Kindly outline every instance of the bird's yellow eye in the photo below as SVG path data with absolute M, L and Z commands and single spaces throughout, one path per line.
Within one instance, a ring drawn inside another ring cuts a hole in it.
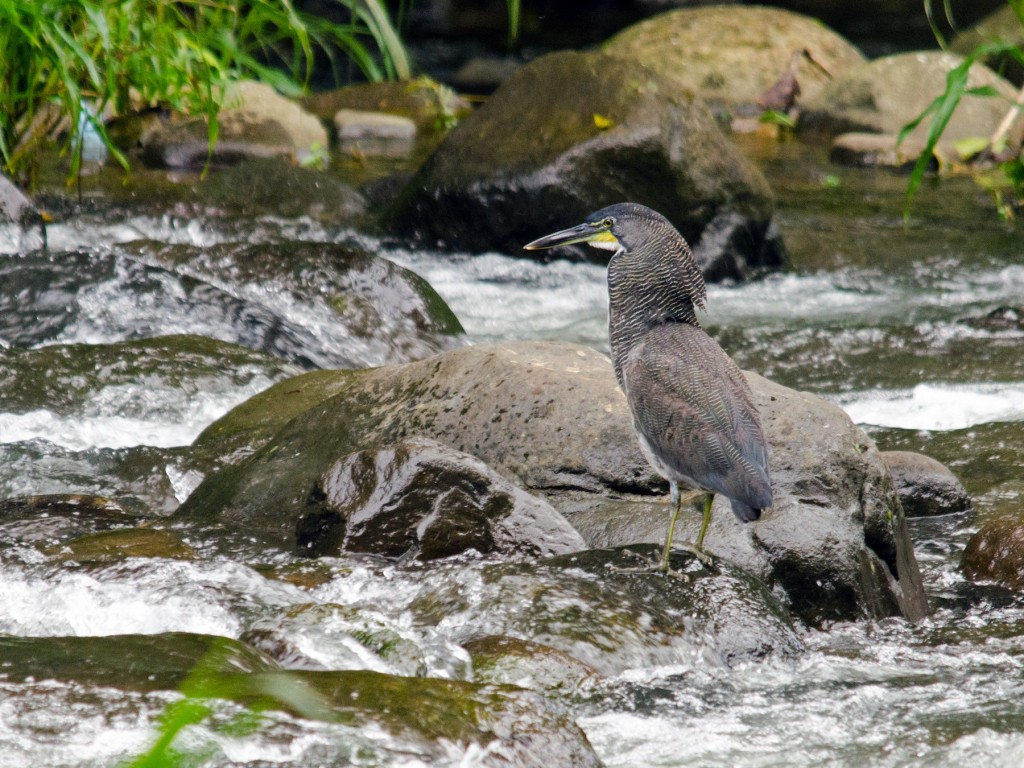
M 603 228 L 610 229 L 614 226 L 615 220 L 610 217 L 606 217 L 601 221 L 601 225 Z

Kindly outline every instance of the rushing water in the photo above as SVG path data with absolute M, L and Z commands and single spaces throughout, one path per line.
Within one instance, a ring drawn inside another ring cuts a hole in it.
M 868 171 L 837 172 L 802 160 L 785 148 L 762 160 L 780 196 L 779 221 L 792 253 L 791 269 L 749 284 L 710 287 L 706 325 L 741 364 L 791 386 L 817 392 L 843 405 L 885 447 L 925 450 L 957 470 L 975 499 L 975 514 L 911 522 L 933 612 L 917 626 L 897 619 L 837 626 L 805 634 L 806 654 L 727 668 L 682 654 L 660 666 L 624 666 L 567 704 L 608 766 L 900 766 L 1024 766 L 1024 600 L 995 587 L 968 584 L 957 571 L 961 551 L 980 520 L 1024 504 L 1024 325 L 988 316 L 1001 307 L 1019 307 L 1024 293 L 1024 244 L 1020 232 L 997 221 L 983 195 L 963 180 L 926 192 L 909 227 L 899 222 L 902 180 Z M 23 637 L 143 634 L 184 631 L 247 639 L 274 633 L 286 637 L 306 665 L 459 678 L 468 675 L 467 656 L 457 642 L 472 614 L 455 612 L 436 623 L 419 620 L 413 605 L 425 582 L 418 568 L 341 560 L 323 564 L 330 576 L 311 586 L 266 577 L 285 562 L 237 562 L 191 541 L 199 555 L 192 560 L 136 559 L 84 569 L 41 555 L 49 536 L 0 526 L 0 635 Z M 194 392 L 142 382 L 103 389 L 69 411 L 0 409 L 0 496 L 76 491 L 101 493 L 125 481 L 128 464 L 162 462 L 179 500 L 193 486 L 177 472 L 172 446 L 185 446 L 216 416 L 283 374 L 253 369 L 250 376 L 229 380 L 213 377 Z M 606 349 L 604 268 L 558 260 L 547 265 L 496 253 L 476 257 L 393 250 L 384 254 L 422 274 L 450 304 L 473 340 L 565 339 Z M 0 685 L 0 765 L 109 766 L 144 749 L 170 694 L 41 681 Z M 386 736 L 270 713 L 255 737 L 203 725 L 184 733 L 185 745 L 213 746 L 209 764 L 308 765 L 427 764 L 421 755 L 396 759 Z M 204 245 L 238 236 L 209 224 L 141 216 L 111 223 L 82 216 L 50 231 L 53 248 L 90 247 L 139 237 Z M 58 342 L 113 343 L 122 332 L 103 325 L 103 300 Z M 254 230 L 274 237 L 335 238 L 310 220 L 262 220 Z M 351 638 L 369 622 L 407 650 L 389 664 Z M 434 764 L 487 764 L 486 750 L 454 746 Z M 303 623 L 289 607 L 310 604 L 336 612 L 329 621 Z M 461 566 L 458 581 L 472 602 L 483 563 Z M 163 307 L 158 328 L 166 333 L 195 319 Z M 340 606 L 360 611 L 359 627 Z M 427 578 L 448 579 L 443 568 Z

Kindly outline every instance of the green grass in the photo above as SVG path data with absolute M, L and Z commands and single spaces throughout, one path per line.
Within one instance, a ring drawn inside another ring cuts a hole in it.
M 980 44 L 956 67 L 948 73 L 945 89 L 922 113 L 901 129 L 898 140 L 902 142 L 916 127 L 926 120 L 928 126 L 925 146 L 918 158 L 908 181 L 904 209 L 904 221 L 909 220 L 912 203 L 939 141 L 960 101 L 966 96 L 980 96 L 990 98 L 1003 98 L 992 87 L 968 88 L 968 72 L 974 63 L 1002 56 L 1013 59 L 1024 66 L 1024 46 L 999 40 Z M 998 174 L 986 173 L 979 175 L 979 182 L 992 193 L 998 213 L 1005 218 L 1013 218 L 1013 205 L 1004 198 L 1007 191 L 1019 202 L 1024 200 L 1024 150 L 1016 155 L 997 163 Z M 1005 136 L 992 135 L 980 155 L 1003 156 L 1005 148 L 999 144 L 1005 140 Z M 933 0 L 924 0 L 925 9 L 935 37 L 942 47 L 946 48 L 946 41 L 934 19 Z M 1019 22 L 1024 26 L 1024 0 L 1008 0 Z M 947 21 L 955 27 L 950 0 L 943 0 L 943 8 Z M 1007 103 L 1007 110 L 1021 110 L 1021 104 Z
M 40 145 L 57 134 L 71 157 L 70 179 L 76 176 L 80 162 L 80 135 L 90 124 L 116 160 L 127 169 L 128 159 L 109 140 L 102 115 L 123 114 L 154 105 L 208 117 L 211 150 L 218 136 L 218 113 L 226 84 L 236 79 L 257 78 L 290 95 L 300 92 L 308 82 L 318 55 L 327 57 L 337 74 L 351 63 L 368 79 L 407 78 L 411 74 L 408 56 L 381 0 L 336 0 L 348 12 L 349 23 L 334 23 L 296 11 L 290 0 L 182 0 L 172 3 L 159 0 L 3 0 L 0 4 L 0 155 L 5 172 L 23 181 Z

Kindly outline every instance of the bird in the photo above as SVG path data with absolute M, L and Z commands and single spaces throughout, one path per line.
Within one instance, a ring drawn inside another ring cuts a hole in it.
M 703 546 L 716 493 L 729 498 L 735 516 L 743 523 L 755 521 L 773 504 L 766 440 L 750 386 L 737 365 L 700 325 L 696 312 L 706 307 L 707 291 L 703 276 L 685 239 L 663 215 L 641 204 L 625 202 L 605 207 L 587 216 L 582 224 L 538 238 L 523 247 L 529 251 L 582 243 L 611 252 L 607 273 L 609 300 L 609 342 L 615 376 L 626 397 L 640 449 L 653 469 L 670 483 L 671 514 L 664 550 L 654 569 L 667 573 L 676 522 L 682 505 L 681 484 L 704 494 L 703 520 L 695 543 L 682 545 L 708 567 L 713 561 Z

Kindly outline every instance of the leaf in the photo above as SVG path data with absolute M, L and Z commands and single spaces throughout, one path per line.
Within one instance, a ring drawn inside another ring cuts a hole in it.
M 594 126 L 601 130 L 605 130 L 611 128 L 614 124 L 613 120 L 603 115 L 594 112 L 593 117 Z
M 967 137 L 954 142 L 953 145 L 958 155 L 961 160 L 967 160 L 987 150 L 990 146 L 990 142 L 988 138 L 984 137 Z

